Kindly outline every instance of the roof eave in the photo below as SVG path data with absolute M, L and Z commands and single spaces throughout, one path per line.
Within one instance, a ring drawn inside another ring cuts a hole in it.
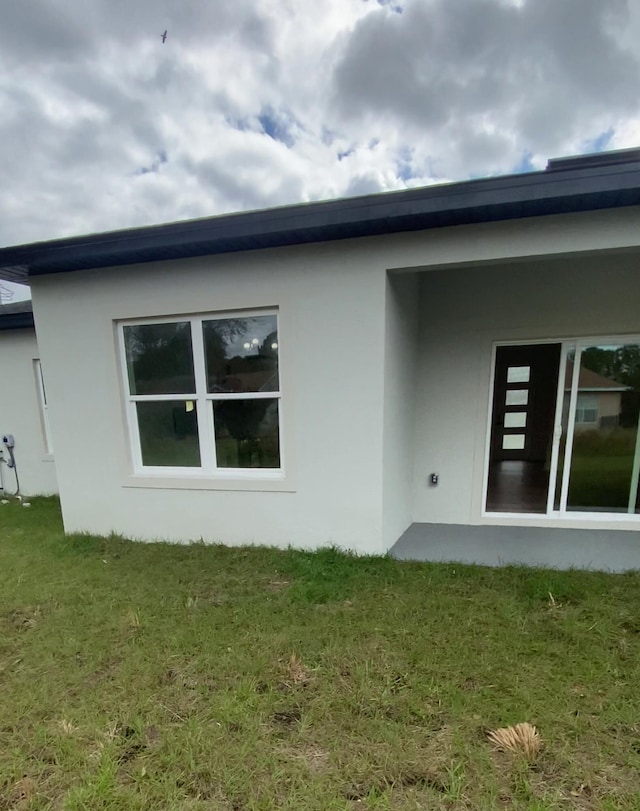
M 33 313 L 31 312 L 4 314 L 3 315 L 0 309 L 0 331 L 22 329 L 34 329 L 34 320 Z
M 640 205 L 640 161 L 610 166 L 549 172 L 539 172 L 436 186 L 341 200 L 305 204 L 86 236 L 0 249 L 0 277 L 22 282 L 29 276 L 184 258 L 430 229 L 441 227 Z

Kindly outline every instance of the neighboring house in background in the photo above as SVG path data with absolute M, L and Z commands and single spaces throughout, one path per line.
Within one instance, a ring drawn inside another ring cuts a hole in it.
M 36 339 L 31 301 L 0 305 L 0 431 L 2 435 L 12 434 L 16 441 L 15 455 L 18 478 L 15 470 L 4 463 L 0 463 L 0 487 L 4 494 L 15 494 L 19 482 L 21 491 L 26 494 L 52 494 L 58 492 L 48 420 L 46 397 Z M 7 449 L 0 442 L 0 451 L 6 463 L 10 461 Z
M 620 420 L 622 393 L 628 390 L 628 386 L 622 386 L 617 382 L 583 367 L 579 371 L 575 420 L 576 430 L 590 430 L 618 427 Z M 570 394 L 574 367 L 572 362 L 568 360 L 565 378 L 565 393 Z M 567 396 L 566 403 L 567 412 L 569 405 Z
M 313 548 L 328 544 L 373 554 L 410 549 L 416 557 L 497 563 L 515 561 L 563 566 L 640 567 L 640 445 L 630 412 L 624 441 L 588 460 L 573 453 L 574 421 L 563 434 L 561 426 L 567 359 L 580 363 L 597 352 L 623 354 L 632 367 L 640 356 L 640 149 L 550 161 L 548 170 L 59 240 L 0 249 L 0 278 L 31 284 L 66 531 L 117 532 L 136 539 L 202 540 Z M 17 453 L 23 435 L 15 428 Z

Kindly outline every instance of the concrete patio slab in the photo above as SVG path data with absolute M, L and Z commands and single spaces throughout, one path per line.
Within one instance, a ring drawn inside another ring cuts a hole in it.
M 560 569 L 580 568 L 616 572 L 640 569 L 640 531 L 588 530 L 559 528 L 490 526 L 414 523 L 404 533 L 388 553 L 393 557 L 403 560 L 473 563 L 490 566 L 518 565 L 543 566 Z

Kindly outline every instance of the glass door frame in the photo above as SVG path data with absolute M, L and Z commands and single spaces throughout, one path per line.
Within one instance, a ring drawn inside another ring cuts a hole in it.
M 488 411 L 483 472 L 481 518 L 488 518 L 590 521 L 616 522 L 620 521 L 640 523 L 640 514 L 633 511 L 619 512 L 567 510 L 567 505 L 573 446 L 580 365 L 583 350 L 591 346 L 616 346 L 628 344 L 640 344 L 640 335 L 634 334 L 616 335 L 580 336 L 575 338 L 515 340 L 494 341 L 492 347 Z M 499 347 L 548 345 L 561 344 L 561 350 L 557 386 L 546 509 L 545 513 L 487 511 L 488 488 L 491 452 L 491 437 L 493 418 L 496 359 L 497 351 Z M 562 415 L 565 393 L 564 385 L 568 356 L 571 351 L 575 352 L 569 404 L 559 505 L 555 509 L 555 496 L 558 483 L 558 471 L 560 460 L 560 447 L 563 434 Z M 636 434 L 635 451 L 629 497 L 629 510 L 636 503 L 640 481 L 640 422 Z

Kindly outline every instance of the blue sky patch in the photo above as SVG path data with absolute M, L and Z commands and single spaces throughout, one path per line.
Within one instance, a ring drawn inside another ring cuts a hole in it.
M 520 160 L 518 164 L 517 163 L 512 172 L 517 173 L 521 173 L 535 171 L 536 169 L 532 162 L 533 153 L 530 151 L 525 151 L 522 155 Z
M 159 170 L 161 165 L 168 162 L 168 157 L 165 149 L 159 150 L 155 159 L 149 166 L 143 166 L 138 169 L 135 174 L 139 175 L 143 175 L 151 173 L 157 173 Z
M 252 126 L 250 118 L 246 117 L 240 118 L 228 116 L 225 116 L 225 120 L 228 125 L 232 128 L 239 131 L 254 131 L 256 126 Z
M 609 144 L 615 133 L 613 127 L 603 132 L 595 138 L 584 143 L 584 152 L 587 153 L 598 152 L 603 151 L 608 148 Z
M 415 175 L 412 164 L 412 153 L 410 148 L 404 147 L 399 152 L 396 161 L 396 176 L 403 181 L 408 181 Z
M 258 116 L 258 121 L 263 132 L 274 140 L 283 143 L 290 149 L 295 143 L 295 139 L 292 133 L 292 126 L 295 122 L 291 116 L 274 111 L 271 107 L 265 107 Z

